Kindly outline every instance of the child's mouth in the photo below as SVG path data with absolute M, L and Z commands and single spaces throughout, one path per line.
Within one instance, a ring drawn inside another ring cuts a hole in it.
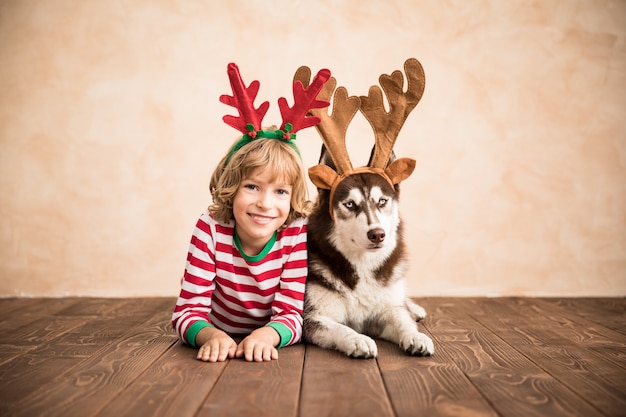
M 258 215 L 250 214 L 250 216 L 253 221 L 254 222 L 258 224 L 263 225 L 270 223 L 274 218 L 273 217 L 263 216 Z

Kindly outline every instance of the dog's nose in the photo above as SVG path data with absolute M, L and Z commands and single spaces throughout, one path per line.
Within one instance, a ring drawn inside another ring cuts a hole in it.
M 367 232 L 367 236 L 369 240 L 373 243 L 381 243 L 385 238 L 385 231 L 381 228 L 377 228 L 370 230 Z

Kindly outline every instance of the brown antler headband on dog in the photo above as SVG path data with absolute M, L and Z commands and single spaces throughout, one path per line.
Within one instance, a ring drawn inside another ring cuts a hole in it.
M 416 160 L 408 158 L 400 158 L 387 165 L 399 133 L 406 119 L 421 98 L 425 87 L 425 76 L 421 64 L 413 57 L 405 62 L 404 67 L 407 79 L 407 92 L 403 91 L 404 77 L 401 71 L 396 70 L 390 75 L 383 74 L 378 78 L 389 102 L 390 112 L 385 111 L 381 88 L 372 85 L 367 96 L 348 96 L 347 90 L 343 87 L 336 88 L 333 99 L 333 107 L 331 115 L 324 109 L 311 109 L 310 113 L 320 118 L 321 122 L 316 126 L 324 144 L 336 167 L 336 171 L 324 164 L 309 168 L 309 177 L 318 188 L 330 190 L 330 214 L 333 218 L 332 202 L 334 193 L 339 183 L 348 176 L 363 173 L 371 173 L 381 176 L 392 187 L 409 177 L 415 168 Z M 348 126 L 355 114 L 359 108 L 374 130 L 375 144 L 371 160 L 367 166 L 354 169 L 347 151 L 345 137 Z M 318 96 L 320 100 L 329 101 L 337 82 L 332 77 L 326 84 Z M 311 72 L 307 67 L 301 67 L 296 73 L 294 79 L 299 81 L 306 87 L 309 83 Z

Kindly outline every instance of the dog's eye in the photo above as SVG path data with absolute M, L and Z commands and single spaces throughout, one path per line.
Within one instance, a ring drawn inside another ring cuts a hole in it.
M 355 208 L 356 205 L 355 205 L 354 201 L 351 200 L 345 203 L 344 204 L 344 205 L 346 208 L 351 210 Z
M 384 198 L 380 198 L 378 202 L 379 207 L 384 207 L 388 201 L 388 199 Z

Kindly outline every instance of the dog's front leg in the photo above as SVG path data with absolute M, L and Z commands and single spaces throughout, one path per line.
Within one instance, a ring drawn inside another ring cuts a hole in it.
M 412 355 L 427 356 L 434 354 L 434 345 L 432 341 L 426 334 L 419 332 L 416 324 L 408 309 L 404 306 L 391 308 L 381 315 L 381 322 L 384 326 L 381 336 L 382 338 L 396 343 L 407 353 Z
M 321 347 L 328 349 L 334 349 L 344 353 L 348 356 L 356 358 L 373 358 L 377 357 L 377 346 L 374 340 L 368 336 L 357 332 L 353 329 L 330 318 L 317 316 L 319 317 L 305 319 L 304 328 L 304 335 L 306 340 Z

